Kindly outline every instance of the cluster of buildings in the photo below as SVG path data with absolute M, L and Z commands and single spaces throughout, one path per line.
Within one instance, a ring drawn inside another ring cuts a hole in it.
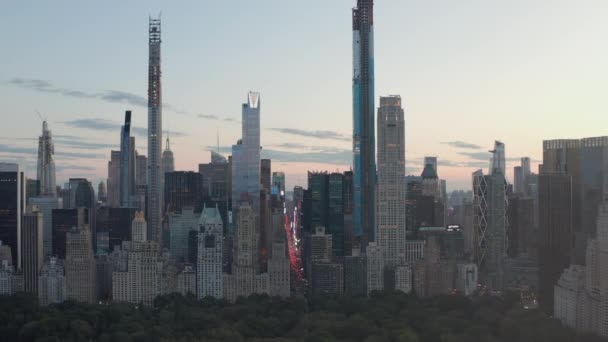
M 540 190 L 546 193 L 548 200 L 540 209 L 540 218 L 544 223 L 543 238 L 541 248 L 541 259 L 549 266 L 540 273 L 547 281 L 547 302 L 552 304 L 553 316 L 567 325 L 580 331 L 593 333 L 603 336 L 608 336 L 608 314 L 605 309 L 608 302 L 608 287 L 606 267 L 608 260 L 608 136 L 581 139 L 545 141 L 543 170 L 546 175 L 540 179 Z
M 17 164 L 0 163 L 0 294 L 23 291 L 37 295 L 44 305 L 70 298 L 85 302 L 120 301 L 152 305 L 156 296 L 175 292 L 203 298 L 208 296 L 232 301 L 255 293 L 286 297 L 294 295 L 336 295 L 365 296 L 374 291 L 396 290 L 424 297 L 450 293 L 498 295 L 506 291 L 519 291 L 526 307 L 540 307 L 573 328 L 608 336 L 608 281 L 604 271 L 608 253 L 608 137 L 543 141 L 543 160 L 536 173 L 532 172 L 530 158 L 524 157 L 514 169 L 513 183 L 507 179 L 505 145 L 497 140 L 488 155 L 488 171 L 478 170 L 472 174 L 471 191 L 446 193 L 446 181 L 439 178 L 438 157 L 425 157 L 420 176 L 406 175 L 404 112 L 400 95 L 381 96 L 376 109 L 374 89 L 373 26 L 373 0 L 358 0 L 353 12 L 353 168 L 345 172 L 309 171 L 307 185 L 286 190 L 284 172 L 272 172 L 272 160 L 261 158 L 261 94 L 250 91 L 242 108 L 242 137 L 233 146 L 228 158 L 213 150 L 210 163 L 199 164 L 198 171 L 177 171 L 168 136 L 162 151 L 161 28 L 159 19 L 149 19 L 148 155 L 139 155 L 131 131 L 131 111 L 126 111 L 120 134 L 120 151 L 110 151 L 107 182 L 100 182 L 96 193 L 89 179 L 72 178 L 62 187 L 56 185 L 53 139 L 45 121 L 38 145 L 37 179 L 27 179 Z

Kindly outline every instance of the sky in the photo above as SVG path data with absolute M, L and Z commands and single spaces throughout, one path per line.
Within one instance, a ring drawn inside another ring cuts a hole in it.
M 23 0 L 3 3 L 0 13 L 0 161 L 20 163 L 29 177 L 35 177 L 37 138 L 41 133 L 41 116 L 47 118 L 54 137 L 58 185 L 73 177 L 87 177 L 95 183 L 105 178 L 111 149 L 118 150 L 124 111 L 132 109 L 137 151 L 146 155 L 148 16 L 162 17 L 163 129 L 169 131 L 177 170 L 198 170 L 198 164 L 209 162 L 209 149 L 219 148 L 225 155 L 240 136 L 241 106 L 250 90 L 261 92 L 261 115 L 263 156 L 272 158 L 272 171 L 285 171 L 287 186 L 306 185 L 306 170 L 349 170 L 351 162 L 352 108 L 352 42 L 351 12 L 356 0 L 123 1 L 113 0 L 100 2 Z M 499 1 L 475 0 L 377 0 L 375 6 L 375 96 L 399 94 L 405 109 L 407 174 L 421 174 L 423 156 L 439 156 L 438 176 L 447 180 L 448 189 L 471 189 L 471 172 L 487 166 L 494 140 L 505 142 L 509 180 L 520 157 L 531 156 L 534 171 L 542 156 L 542 140 L 606 135 L 608 126 L 606 92 L 608 88 L 608 2 L 601 0 L 521 0 Z

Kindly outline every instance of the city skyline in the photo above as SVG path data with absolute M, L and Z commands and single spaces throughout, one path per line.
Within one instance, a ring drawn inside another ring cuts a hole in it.
M 170 131 L 178 170 L 196 170 L 198 163 L 208 162 L 208 149 L 215 148 L 218 129 L 223 154 L 239 137 L 239 107 L 244 91 L 259 90 L 266 101 L 262 120 L 262 157 L 273 159 L 273 168 L 286 172 L 287 188 L 306 183 L 306 170 L 348 170 L 351 164 L 350 137 L 352 126 L 351 84 L 350 41 L 352 27 L 348 13 L 354 2 L 319 3 L 320 12 L 308 4 L 283 5 L 271 0 L 247 9 L 250 17 L 237 11 L 243 4 L 200 5 L 196 15 L 211 19 L 207 22 L 168 4 L 128 5 L 118 12 L 102 6 L 60 8 L 42 4 L 33 9 L 18 3 L 2 15 L 2 26 L 20 23 L 25 29 L 7 42 L 5 70 L 0 70 L 1 87 L 6 95 L 6 110 L 15 117 L 0 129 L 0 158 L 21 164 L 29 178 L 35 178 L 36 143 L 40 128 L 35 109 L 48 119 L 56 148 L 57 184 L 63 184 L 69 177 L 84 176 L 96 183 L 106 177 L 105 166 L 110 157 L 110 150 L 119 148 L 121 118 L 125 110 L 133 110 L 133 132 L 140 143 L 138 153 L 146 153 L 145 138 L 146 121 L 145 96 L 146 21 L 163 9 L 163 32 L 166 45 L 163 50 L 164 129 Z M 421 174 L 423 155 L 439 156 L 439 176 L 448 180 L 448 189 L 470 189 L 470 174 L 478 168 L 486 169 L 492 143 L 496 138 L 506 144 L 507 178 L 513 182 L 512 168 L 522 157 L 531 156 L 533 173 L 542 156 L 542 139 L 601 136 L 602 113 L 607 109 L 600 93 L 608 69 L 597 59 L 604 55 L 594 43 L 608 31 L 600 23 L 608 9 L 599 2 L 589 1 L 590 6 L 577 6 L 563 1 L 550 4 L 526 4 L 522 1 L 500 6 L 474 1 L 435 7 L 418 2 L 387 1 L 374 6 L 377 26 L 375 35 L 376 97 L 400 93 L 405 110 L 407 174 Z M 52 51 L 46 51 L 44 63 L 39 63 L 40 49 L 48 48 L 48 40 L 31 45 L 28 36 L 50 24 L 62 33 L 54 36 Z M 235 13 L 242 25 L 233 28 L 219 19 Z M 117 26 L 102 34 L 99 25 L 111 15 Z M 321 84 L 307 75 L 315 71 L 326 76 Z M 241 62 L 235 58 L 246 49 L 251 60 Z M 208 25 L 214 25 L 214 36 L 202 35 Z M 305 20 L 307 14 L 316 16 L 318 26 Z M 58 24 L 53 16 L 71 16 Z M 256 25 L 258 16 L 268 17 L 267 22 Z M 288 28 L 287 32 L 276 32 L 277 25 Z M 521 134 L 533 126 L 535 134 Z M 434 20 L 443 20 L 446 25 L 433 25 Z M 98 15 L 92 20 L 86 20 L 92 12 Z M 302 53 L 301 43 L 310 46 Z
M 603 8 L 573 6 L 565 0 L 553 0 L 551 5 L 514 0 L 504 5 L 475 0 L 429 5 L 421 0 L 352 0 L 288 4 L 274 0 L 251 4 L 237 3 L 192 3 L 187 13 L 173 4 L 146 4 L 163 9 L 140 23 L 141 5 L 108 6 L 70 7 L 59 13 L 56 7 L 11 7 L 8 20 L 24 17 L 14 39 L 7 42 L 8 77 L 0 69 L 0 89 L 6 88 L 6 114 L 0 138 L 0 307 L 25 304 L 25 319 L 5 323 L 6 338 L 57 337 L 59 330 L 87 339 L 143 338 L 141 327 L 161 340 L 170 336 L 152 326 L 158 320 L 185 338 L 202 338 L 207 329 L 218 340 L 280 337 L 302 339 L 312 331 L 323 339 L 362 340 L 365 333 L 380 339 L 465 340 L 569 340 L 599 341 L 608 336 L 608 185 L 608 142 L 602 90 L 608 74 L 598 32 L 608 34 Z M 129 324 L 107 319 L 108 313 L 85 314 L 78 324 L 49 324 L 44 306 L 75 300 L 53 308 L 73 313 L 81 302 L 104 307 L 123 302 L 120 314 Z M 444 311 L 447 304 L 455 317 L 446 328 L 406 317 L 404 310 Z M 275 310 L 283 306 L 279 298 L 291 298 L 289 316 L 266 319 L 265 301 L 271 297 Z M 209 316 L 186 304 L 197 298 L 200 307 L 235 307 L 231 315 Z M 401 328 L 393 335 L 375 323 L 398 314 Z M 44 32 L 48 18 L 55 18 L 54 35 L 25 38 L 30 30 Z M 370 312 L 367 298 L 380 302 L 394 297 L 391 304 Z M 183 324 L 188 311 L 202 318 L 201 325 Z M 298 312 L 310 313 L 321 306 L 325 314 L 309 320 Z M 333 324 L 331 306 L 346 307 Z M 237 104 L 232 94 L 240 93 L 240 117 L 232 113 Z M 131 330 L 138 316 L 148 322 Z M 257 303 L 240 311 L 252 295 Z M 251 319 L 233 320 L 239 311 Z M 33 105 L 33 120 L 24 112 Z M 516 323 L 525 318 L 534 328 Z M 532 339 L 521 332 L 535 329 Z M 477 308 L 487 302 L 494 309 Z M 147 84 L 146 97 L 138 90 Z M 171 308 L 180 308 L 171 319 Z

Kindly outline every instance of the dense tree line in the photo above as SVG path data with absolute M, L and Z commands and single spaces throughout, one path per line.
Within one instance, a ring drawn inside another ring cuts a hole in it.
M 537 310 L 524 310 L 513 295 L 504 298 L 486 297 L 471 299 L 455 295 L 422 300 L 402 293 L 376 293 L 370 298 L 339 298 L 283 299 L 257 295 L 240 299 L 233 304 L 210 298 L 200 301 L 195 298 L 172 295 L 158 297 L 153 308 L 119 303 L 92 305 L 70 301 L 41 308 L 36 299 L 26 295 L 0 296 L 0 341 L 101 341 L 105 342 L 174 341 L 386 341 L 421 342 L 570 342 L 574 341 L 607 342 L 597 337 L 579 335 Z

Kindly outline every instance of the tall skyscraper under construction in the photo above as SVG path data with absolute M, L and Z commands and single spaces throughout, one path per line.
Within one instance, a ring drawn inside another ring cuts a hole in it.
M 54 195 L 56 191 L 55 165 L 54 160 L 54 146 L 52 140 L 51 132 L 48 128 L 47 122 L 43 120 L 43 125 L 42 134 L 39 138 L 37 168 L 37 175 L 39 183 L 39 193 L 46 195 Z
M 161 20 L 149 18 L 149 58 L 148 81 L 148 189 L 148 236 L 150 240 L 160 240 L 161 236 L 161 225 L 162 173 L 161 151 L 162 145 L 162 108 L 161 75 Z
M 352 15 L 353 29 L 353 154 L 354 188 L 354 235 L 361 238 L 363 249 L 367 242 L 375 240 L 375 185 L 376 171 L 375 162 L 374 81 L 373 21 L 373 0 L 357 0 L 357 7 L 353 9 Z

